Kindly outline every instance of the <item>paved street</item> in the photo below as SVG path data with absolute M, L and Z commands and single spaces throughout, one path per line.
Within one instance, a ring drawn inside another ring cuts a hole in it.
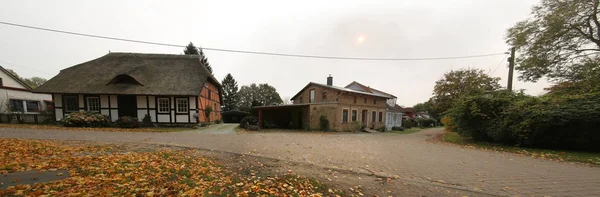
M 443 129 L 433 129 L 405 135 L 382 133 L 378 134 L 318 133 L 267 132 L 249 133 L 234 133 L 234 125 L 222 124 L 203 129 L 183 132 L 159 133 L 78 131 L 16 129 L 0 128 L 0 137 L 11 138 L 80 140 L 147 143 L 175 145 L 255 155 L 307 163 L 334 168 L 355 170 L 369 173 L 367 169 L 386 176 L 398 176 L 402 179 L 439 184 L 497 195 L 544 196 L 600 196 L 600 168 L 568 163 L 541 160 L 505 153 L 468 149 L 441 143 L 434 143 L 425 141 L 441 133 Z

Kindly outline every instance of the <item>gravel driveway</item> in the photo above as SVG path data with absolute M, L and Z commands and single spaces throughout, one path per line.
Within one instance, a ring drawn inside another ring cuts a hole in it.
M 600 196 L 600 168 L 577 164 L 541 160 L 507 153 L 468 149 L 441 143 L 433 143 L 426 140 L 442 133 L 442 129 L 432 129 L 410 134 L 403 135 L 384 133 L 379 134 L 313 133 L 273 132 L 215 134 L 207 130 L 165 133 L 113 132 L 41 130 L 0 128 L 0 137 L 9 138 L 109 141 L 118 142 L 134 142 L 175 145 L 255 155 L 313 164 L 321 166 L 357 171 L 368 173 L 372 171 L 379 175 L 389 176 L 419 182 L 424 182 L 496 195 L 573 196 Z

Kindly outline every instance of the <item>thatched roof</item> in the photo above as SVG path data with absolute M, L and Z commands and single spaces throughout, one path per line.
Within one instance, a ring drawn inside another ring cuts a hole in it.
M 61 70 L 59 74 L 37 88 L 32 92 L 46 93 L 101 94 L 155 95 L 183 95 L 198 96 L 204 84 L 207 80 L 212 82 L 221 89 L 220 84 L 201 63 L 200 56 L 196 55 L 145 54 L 135 53 L 110 53 L 99 58 Z

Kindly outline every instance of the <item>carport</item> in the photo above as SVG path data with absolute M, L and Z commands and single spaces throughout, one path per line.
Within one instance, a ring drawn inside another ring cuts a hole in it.
M 309 122 L 309 108 L 310 104 L 292 104 L 290 105 L 262 106 L 253 107 L 258 111 L 258 120 L 259 128 L 271 128 L 294 129 L 301 129 L 308 128 Z

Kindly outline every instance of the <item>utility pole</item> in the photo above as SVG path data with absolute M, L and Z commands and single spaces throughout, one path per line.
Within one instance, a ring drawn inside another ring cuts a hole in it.
M 508 90 L 512 91 L 513 73 L 514 68 L 515 64 L 515 47 L 513 47 L 512 46 L 511 51 L 509 59 L 508 57 L 509 65 L 508 81 L 507 88 Z

